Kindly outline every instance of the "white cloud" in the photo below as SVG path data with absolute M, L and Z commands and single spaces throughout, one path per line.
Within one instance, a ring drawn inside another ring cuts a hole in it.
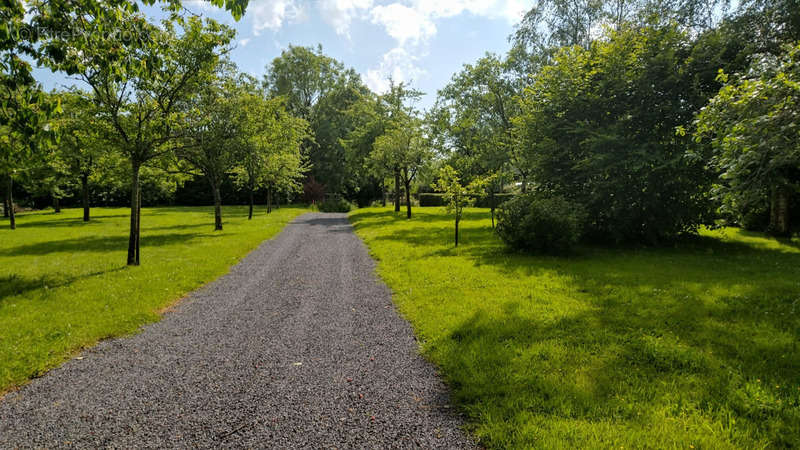
M 251 40 L 251 38 L 244 38 L 239 40 L 239 44 L 242 48 L 246 47 Z
M 398 3 L 393 3 L 388 5 L 382 5 L 374 7 L 371 11 L 371 19 L 373 23 L 379 24 L 383 25 L 387 33 L 396 40 L 401 47 L 407 43 L 418 44 L 435 35 L 436 31 L 436 27 L 430 17 L 417 9 Z
M 247 8 L 247 14 L 252 17 L 253 33 L 257 36 L 265 29 L 276 31 L 280 29 L 285 23 L 297 22 L 305 19 L 305 12 L 297 0 L 251 0 Z
M 455 16 L 464 13 L 468 13 L 476 15 L 495 19 L 500 18 L 506 19 L 511 23 L 515 23 L 519 21 L 523 14 L 532 7 L 532 1 L 520 0 L 439 0 L 435 1 L 425 0 L 411 0 L 411 4 L 413 8 L 430 17 L 437 18 L 446 18 Z
M 417 57 L 411 54 L 405 49 L 401 47 L 397 47 L 384 54 L 378 68 L 368 70 L 365 78 L 365 82 L 370 89 L 375 92 L 382 93 L 388 89 L 390 77 L 395 82 L 410 82 L 419 80 L 426 72 L 415 64 Z
M 373 6 L 373 0 L 320 0 L 320 9 L 323 19 L 333 27 L 337 34 L 349 37 L 349 31 L 351 22 L 357 18 L 364 18 L 367 11 Z

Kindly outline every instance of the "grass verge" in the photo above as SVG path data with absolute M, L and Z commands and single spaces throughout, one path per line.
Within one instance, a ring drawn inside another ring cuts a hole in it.
M 133 332 L 146 323 L 158 320 L 160 311 L 191 291 L 223 274 L 262 241 L 275 235 L 292 219 L 307 210 L 299 207 L 283 207 L 268 215 L 261 212 L 248 221 L 246 207 L 224 207 L 224 232 L 213 232 L 213 209 L 205 207 L 142 208 L 141 267 L 126 267 L 129 212 L 124 208 L 94 208 L 91 222 L 83 223 L 81 209 L 67 209 L 58 214 L 46 212 L 19 215 L 17 230 L 9 230 L 7 220 L 0 222 L 0 393 L 39 375 L 62 362 L 79 349 L 94 345 L 98 340 Z
M 439 208 L 417 208 L 411 221 L 382 207 L 353 211 L 349 218 L 377 261 L 379 275 L 391 286 L 397 306 L 414 327 L 424 354 L 440 367 L 453 391 L 453 399 L 466 415 L 469 429 L 489 448 L 776 448 L 800 446 L 800 241 L 780 241 L 735 229 L 704 231 L 698 238 L 667 248 L 584 248 L 572 257 L 526 256 L 507 252 L 491 230 L 488 211 L 475 209 L 466 211 L 459 248 L 452 248 L 452 220 Z

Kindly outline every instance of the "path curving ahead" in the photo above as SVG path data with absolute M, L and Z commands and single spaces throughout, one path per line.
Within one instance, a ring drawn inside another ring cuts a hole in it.
M 159 322 L 130 337 L 106 341 L 0 400 L 0 447 L 177 447 L 368 448 L 385 447 L 462 448 L 474 446 L 460 429 L 460 421 L 448 404 L 447 391 L 432 366 L 422 359 L 409 325 L 396 314 L 388 288 L 374 276 L 374 264 L 343 214 L 304 214 L 288 225 L 275 239 L 265 242 L 226 275 L 192 294 Z

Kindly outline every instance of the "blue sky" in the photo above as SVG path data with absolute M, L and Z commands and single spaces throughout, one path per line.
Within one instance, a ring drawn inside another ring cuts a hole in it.
M 315 46 L 321 44 L 325 53 L 356 69 L 370 88 L 377 92 L 385 89 L 389 75 L 398 81 L 406 81 L 427 94 L 419 106 L 427 108 L 434 102 L 436 93 L 463 64 L 473 62 L 487 52 L 505 53 L 509 46 L 507 38 L 524 12 L 532 6 L 533 0 L 251 0 L 245 16 L 236 23 L 227 13 L 199 0 L 191 0 L 184 3 L 188 10 L 211 17 L 234 27 L 238 33 L 236 46 L 231 57 L 242 70 L 260 78 L 264 74 L 266 65 L 290 44 Z M 47 89 L 76 83 L 72 80 L 42 70 L 37 73 Z M 159 11 L 150 9 L 149 13 L 158 17 Z

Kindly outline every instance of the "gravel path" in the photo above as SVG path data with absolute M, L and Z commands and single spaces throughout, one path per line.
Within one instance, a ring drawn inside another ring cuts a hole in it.
M 0 447 L 180 447 L 367 448 L 385 447 L 462 448 L 474 446 L 460 429 L 460 420 L 448 405 L 448 394 L 433 367 L 420 357 L 409 325 L 395 313 L 388 288 L 374 276 L 374 264 L 343 214 L 306 214 L 296 219 L 275 239 L 265 242 L 225 276 L 190 295 L 176 309 L 135 336 L 106 341 L 0 400 Z

